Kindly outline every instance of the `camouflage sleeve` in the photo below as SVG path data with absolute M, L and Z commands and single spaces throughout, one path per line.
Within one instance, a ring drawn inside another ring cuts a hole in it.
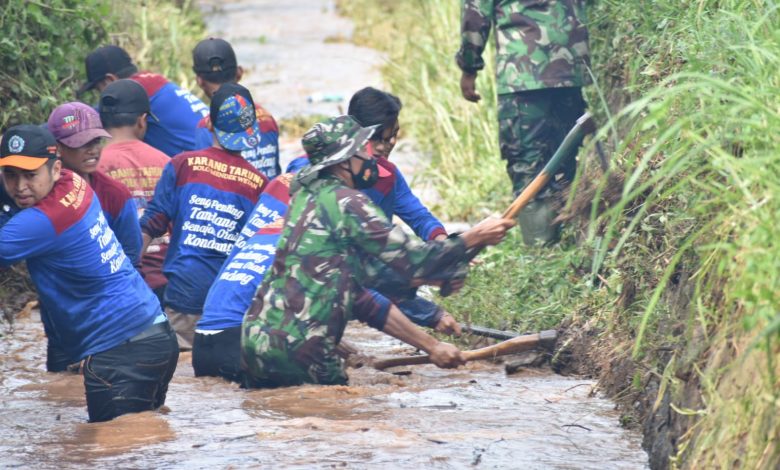
M 461 46 L 456 55 L 456 61 L 461 70 L 467 73 L 475 73 L 484 68 L 485 64 L 482 54 L 486 46 L 492 25 L 492 0 L 462 0 L 461 23 Z
M 439 277 L 443 271 L 450 271 L 453 265 L 458 265 L 465 256 L 465 245 L 461 237 L 456 237 L 442 241 L 423 242 L 406 234 L 402 228 L 392 226 L 384 216 L 380 208 L 373 204 L 367 196 L 354 190 L 349 197 L 339 198 L 342 205 L 342 212 L 345 216 L 342 224 L 343 236 L 352 244 L 358 247 L 366 255 L 375 257 L 393 269 L 406 282 L 416 279 L 430 279 Z

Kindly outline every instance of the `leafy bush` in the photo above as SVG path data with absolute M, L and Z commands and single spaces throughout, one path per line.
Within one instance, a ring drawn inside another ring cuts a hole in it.
M 102 19 L 109 11 L 110 2 L 102 0 L 52 0 L 44 3 L 25 0 L 7 0 L 0 13 L 0 55 L 2 62 L 0 69 L 0 131 L 11 125 L 26 122 L 45 122 L 51 109 L 61 102 L 72 99 L 83 77 L 83 60 L 86 54 L 108 36 Z
M 0 13 L 0 55 L 2 62 L 0 69 L 0 131 L 11 125 L 29 122 L 45 122 L 51 110 L 60 103 L 76 99 L 75 92 L 85 79 L 84 59 L 89 52 L 100 45 L 112 43 L 124 46 L 140 67 L 159 72 L 186 86 L 195 82 L 191 72 L 191 51 L 197 41 L 203 38 L 204 28 L 199 13 L 187 2 L 180 6 L 174 0 L 129 0 L 121 3 L 108 0 L 51 0 L 44 2 L 25 0 L 7 0 Z M 150 17 L 166 19 L 163 21 L 149 21 Z

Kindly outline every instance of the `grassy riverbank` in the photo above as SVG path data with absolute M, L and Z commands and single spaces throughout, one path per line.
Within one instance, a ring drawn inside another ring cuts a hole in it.
M 604 0 L 589 9 L 594 72 L 598 85 L 587 92 L 591 109 L 601 120 L 612 151 L 613 177 L 608 181 L 587 159 L 574 193 L 579 196 L 566 232 L 571 243 L 549 251 L 526 250 L 516 238 L 488 254 L 485 263 L 475 271 L 464 291 L 446 305 L 453 311 L 476 322 L 527 329 L 553 325 L 564 319 L 571 337 L 561 354 L 579 356 L 580 366 L 602 376 L 602 384 L 642 421 L 653 467 L 730 468 L 774 468 L 780 462 L 778 410 L 778 333 L 780 329 L 780 251 L 776 221 L 780 212 L 780 139 L 777 129 L 780 124 L 780 14 L 776 5 L 765 1 Z M 441 0 L 404 0 L 380 5 L 367 0 L 341 0 L 342 10 L 358 22 L 356 40 L 387 51 L 391 60 L 385 71 L 386 82 L 404 100 L 403 125 L 433 157 L 437 186 L 447 197 L 438 212 L 453 217 L 475 217 L 505 208 L 507 182 L 497 156 L 494 100 L 489 72 L 478 85 L 487 102 L 477 108 L 460 98 L 453 56 L 458 46 L 458 3 Z M 610 192 L 615 193 L 608 207 L 593 207 L 581 196 Z

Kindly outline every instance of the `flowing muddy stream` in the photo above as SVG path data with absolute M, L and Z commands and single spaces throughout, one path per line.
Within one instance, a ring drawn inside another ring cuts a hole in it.
M 350 369 L 350 386 L 322 387 L 309 386 L 248 391 L 218 379 L 194 379 L 189 354 L 183 352 L 162 411 L 124 416 L 108 423 L 88 424 L 81 375 L 45 373 L 45 339 L 37 311 L 17 317 L 13 330 L 4 323 L 0 343 L 0 468 L 331 468 L 551 468 L 562 469 L 647 468 L 647 457 L 640 447 L 640 435 L 618 427 L 618 415 L 610 401 L 590 396 L 594 383 L 535 370 L 507 376 L 500 365 L 480 361 L 450 372 L 423 365 L 383 373 L 369 368 Z M 333 115 L 345 111 L 346 101 L 307 101 L 308 96 L 318 93 L 347 97 L 362 86 L 382 84 L 377 65 L 383 59 L 376 52 L 347 43 L 352 24 L 334 14 L 333 3 L 325 0 L 246 0 L 227 2 L 201 2 L 211 34 L 227 38 L 234 44 L 240 63 L 249 70 L 243 82 L 277 118 L 314 113 Z M 361 325 L 350 325 L 346 337 L 363 352 L 380 356 L 410 351 L 399 342 Z M 410 178 L 419 163 L 403 142 L 392 157 Z M 298 135 L 283 141 L 285 161 L 298 153 Z
M 81 376 L 67 373 L 51 374 L 44 372 L 45 340 L 37 313 L 17 319 L 14 332 L 0 339 L 0 468 L 310 468 L 315 467 L 396 468 L 548 468 L 563 469 L 646 468 L 646 455 L 641 451 L 639 436 L 617 427 L 618 416 L 610 402 L 588 396 L 594 383 L 535 371 L 506 376 L 501 366 L 479 361 L 452 372 L 428 366 L 395 369 L 411 373 L 405 376 L 366 368 L 350 369 L 351 386 L 307 386 L 268 390 L 244 390 L 219 379 L 194 379 L 188 353 L 182 355 L 163 410 L 123 416 L 109 423 L 87 424 Z M 369 328 L 350 324 L 348 338 L 363 351 L 379 354 L 396 354 L 407 349 L 398 342 Z

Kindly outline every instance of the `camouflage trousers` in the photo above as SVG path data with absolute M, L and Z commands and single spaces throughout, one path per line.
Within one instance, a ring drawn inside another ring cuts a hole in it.
M 565 136 L 585 110 L 585 105 L 580 87 L 566 87 L 562 88 L 550 88 L 498 95 L 499 140 L 501 155 L 506 162 L 506 169 L 511 181 L 514 194 L 519 194 L 542 169 L 552 156 Z M 570 181 L 576 173 L 576 155 L 571 155 L 561 166 L 557 173 Z M 549 197 L 551 191 L 549 185 L 537 198 Z
M 306 340 L 297 340 L 279 330 L 264 328 L 258 323 L 247 322 L 243 325 L 244 333 L 242 341 L 242 367 L 244 371 L 244 388 L 270 388 L 300 385 L 306 383 L 328 385 L 344 385 L 348 382 L 343 362 L 336 352 L 336 344 L 333 344 L 333 338 L 309 333 Z

